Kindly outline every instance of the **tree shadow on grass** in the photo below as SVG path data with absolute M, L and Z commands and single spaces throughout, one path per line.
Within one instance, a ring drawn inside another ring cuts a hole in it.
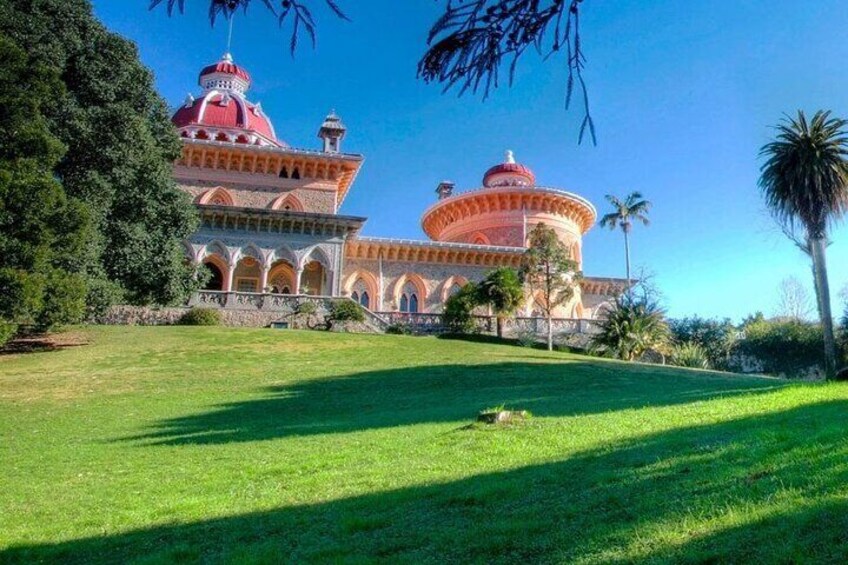
M 842 424 L 848 401 L 831 401 L 718 424 L 674 429 L 588 452 L 560 461 L 469 477 L 444 484 L 415 486 L 326 502 L 208 520 L 190 524 L 158 526 L 132 532 L 45 545 L 16 546 L 0 553 L 0 562 L 55 561 L 59 562 L 202 561 L 323 562 L 567 562 L 571 561 L 618 562 L 646 561 L 733 562 L 842 561 L 848 554 L 848 505 L 846 491 L 848 445 Z
M 481 410 L 500 405 L 530 411 L 537 416 L 567 416 L 634 408 L 679 404 L 723 396 L 765 392 L 787 385 L 783 380 L 744 377 L 719 373 L 686 371 L 654 366 L 627 365 L 600 361 L 592 363 L 570 361 L 558 363 L 506 363 L 475 365 L 446 365 L 404 368 L 367 372 L 343 377 L 306 380 L 291 385 L 264 389 L 259 398 L 216 406 L 210 411 L 157 422 L 149 433 L 122 439 L 150 444 L 211 444 L 265 440 L 294 436 L 340 433 L 432 422 L 469 422 Z

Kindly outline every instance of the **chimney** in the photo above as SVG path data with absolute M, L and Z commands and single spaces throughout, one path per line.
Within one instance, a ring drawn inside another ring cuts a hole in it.
M 439 183 L 436 192 L 440 200 L 447 198 L 451 196 L 456 183 L 449 181 L 443 181 Z

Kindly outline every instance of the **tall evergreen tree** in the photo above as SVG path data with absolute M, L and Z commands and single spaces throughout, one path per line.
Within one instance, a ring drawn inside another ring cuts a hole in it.
M 64 86 L 60 99 L 45 115 L 50 132 L 68 148 L 53 170 L 67 194 L 85 204 L 95 226 L 95 236 L 89 238 L 84 273 L 95 282 L 91 288 L 103 289 L 107 280 L 121 289 L 127 301 L 135 303 L 171 303 L 183 299 L 194 286 L 192 269 L 185 264 L 181 241 L 196 228 L 196 215 L 187 196 L 177 189 L 170 166 L 179 153 L 179 141 L 169 119 L 168 107 L 154 89 L 152 73 L 141 64 L 135 45 L 104 28 L 93 15 L 89 0 L 8 0 L 0 5 L 0 31 L 26 50 L 34 63 L 55 71 Z
M 53 170 L 67 149 L 50 131 L 44 113 L 55 106 L 64 91 L 58 74 L 47 66 L 33 61 L 24 50 L 0 34 L 0 56 L 5 72 L 0 75 L 0 162 L 0 320 L 45 330 L 59 324 L 79 321 L 83 315 L 86 286 L 80 271 L 80 262 L 89 233 L 87 213 L 79 201 L 67 197 L 61 185 L 53 176 Z M 10 332 L 0 332 L 7 338 Z

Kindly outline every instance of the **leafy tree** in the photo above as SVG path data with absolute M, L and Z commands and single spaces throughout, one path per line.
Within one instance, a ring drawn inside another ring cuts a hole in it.
M 835 377 L 836 351 L 826 260 L 827 233 L 831 224 L 842 216 L 848 207 L 848 160 L 848 136 L 845 119 L 831 117 L 830 112 L 818 111 L 809 122 L 804 113 L 800 110 L 796 118 L 785 118 L 777 127 L 776 139 L 762 147 L 761 154 L 766 160 L 761 169 L 759 184 L 766 203 L 779 223 L 792 233 L 797 228 L 802 229 L 809 244 L 813 266 L 814 280 L 820 319 L 823 330 L 825 371 L 828 378 Z
M 804 321 L 810 317 L 811 311 L 810 299 L 807 290 L 798 278 L 794 277 L 788 277 L 781 280 L 778 289 L 779 296 L 778 297 L 777 316 L 783 318 Z
M 582 275 L 577 269 L 577 263 L 570 258 L 569 248 L 559 239 L 555 231 L 543 223 L 538 223 L 529 234 L 529 246 L 524 255 L 521 274 L 526 284 L 530 287 L 531 293 L 545 314 L 547 321 L 547 340 L 548 350 L 553 350 L 553 336 L 552 323 L 553 313 L 556 308 L 569 302 L 575 296 L 575 289 Z
M 0 74 L 0 161 L 0 302 L 0 322 L 6 320 L 4 335 L 10 335 L 12 326 L 30 326 L 40 331 L 59 325 L 79 321 L 84 313 L 85 282 L 79 271 L 79 262 L 90 233 L 87 213 L 79 202 L 66 196 L 62 186 L 54 177 L 52 170 L 65 153 L 65 146 L 50 132 L 45 113 L 53 109 L 63 94 L 62 84 L 56 71 L 33 60 L 19 45 L 0 34 L 0 58 L 4 65 L 4 73 Z
M 672 339 L 676 344 L 681 345 L 690 343 L 698 345 L 706 354 L 709 364 L 712 368 L 724 370 L 728 368 L 728 362 L 736 344 L 738 331 L 729 319 L 717 320 L 694 316 L 681 319 L 673 319 L 668 321 Z
M 612 307 L 606 311 L 599 325 L 599 332 L 591 338 L 590 348 L 593 352 L 629 361 L 637 360 L 649 350 L 661 350 L 668 344 L 669 331 L 664 312 L 657 302 L 646 296 L 633 297 L 630 293 L 617 298 Z
M 446 91 L 455 86 L 463 93 L 469 91 L 487 96 L 492 89 L 498 87 L 503 66 L 508 62 L 508 78 L 511 85 L 519 59 L 530 49 L 545 58 L 563 54 L 568 71 L 566 90 L 566 108 L 570 106 L 575 90 L 582 100 L 583 114 L 578 141 L 582 142 L 586 133 L 596 142 L 595 130 L 589 107 L 588 89 L 583 76 L 585 61 L 580 34 L 580 10 L 584 0 L 448 0 L 444 12 L 431 26 L 427 40 L 427 51 L 418 63 L 418 76 L 428 83 L 441 83 Z M 306 32 L 314 48 L 317 26 L 310 9 L 320 6 L 328 7 L 338 18 L 349 20 L 336 0 L 261 0 L 263 4 L 277 20 L 281 27 L 291 22 L 290 50 L 293 55 L 299 43 L 299 32 Z M 208 0 L 210 24 L 214 25 L 218 17 L 229 19 L 240 9 L 247 10 L 252 0 Z M 163 5 L 171 16 L 176 8 L 184 12 L 185 0 L 149 0 L 150 9 Z
M 613 206 L 614 211 L 603 216 L 600 221 L 601 227 L 607 227 L 613 230 L 617 227 L 621 229 L 624 235 L 626 268 L 626 277 L 629 285 L 631 278 L 630 249 L 629 235 L 632 230 L 633 221 L 638 220 L 646 226 L 650 223 L 647 215 L 652 204 L 648 201 L 643 199 L 642 194 L 638 192 L 631 192 L 623 201 L 612 195 L 606 195 L 606 199 Z
M 443 323 L 450 332 L 457 333 L 469 333 L 473 332 L 475 328 L 473 310 L 478 306 L 479 292 L 478 286 L 473 283 L 466 283 L 459 291 L 452 295 L 446 300 L 442 317 Z
M 171 303 L 183 300 L 194 287 L 193 269 L 186 265 L 180 242 L 196 228 L 196 214 L 187 196 L 177 189 L 170 169 L 180 150 L 179 140 L 170 121 L 167 106 L 155 91 L 151 72 L 140 63 L 135 45 L 104 28 L 93 15 L 88 0 L 8 0 L 0 5 L 0 32 L 27 51 L 33 65 L 49 69 L 62 82 L 56 98 L 41 108 L 51 135 L 68 148 L 51 170 L 70 198 L 83 203 L 95 227 L 77 267 L 81 275 L 101 282 L 90 286 L 100 294 L 92 303 L 113 295 L 117 284 L 128 301 L 135 303 Z
M 497 321 L 497 337 L 503 338 L 503 321 L 514 315 L 524 300 L 524 290 L 520 277 L 516 271 L 508 267 L 499 267 L 488 274 L 478 285 L 478 303 L 491 306 Z
M 821 345 L 823 337 L 821 325 L 793 320 L 755 320 L 743 326 L 743 336 L 738 345 L 739 351 L 743 354 L 754 358 L 761 362 L 764 371 L 771 374 L 793 376 L 812 367 L 825 365 Z

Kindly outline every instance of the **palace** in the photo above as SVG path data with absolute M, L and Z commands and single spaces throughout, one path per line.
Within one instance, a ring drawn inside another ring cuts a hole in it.
M 555 188 L 538 185 L 532 171 L 507 152 L 505 161 L 484 172 L 481 187 L 455 193 L 453 182 L 438 183 L 436 202 L 423 213 L 421 224 L 429 240 L 411 240 L 368 237 L 361 234 L 366 218 L 341 214 L 340 209 L 363 163 L 363 155 L 341 151 L 347 128 L 333 111 L 317 130 L 322 147 L 315 150 L 293 148 L 280 139 L 261 105 L 247 99 L 251 76 L 228 55 L 199 72 L 200 96 L 189 95 L 172 119 L 182 137 L 182 152 L 173 169 L 179 186 L 193 197 L 200 214 L 201 226 L 185 245 L 190 260 L 209 269 L 211 275 L 207 291 L 280 295 L 348 296 L 375 313 L 439 313 L 446 299 L 467 282 L 480 280 L 496 266 L 519 267 L 528 231 L 540 221 L 554 228 L 581 267 L 583 254 L 582 237 L 596 222 L 596 209 L 584 197 Z M 585 277 L 573 299 L 556 313 L 563 318 L 593 318 L 599 307 L 624 288 L 624 280 Z M 525 315 L 539 314 L 534 300 L 528 300 Z

